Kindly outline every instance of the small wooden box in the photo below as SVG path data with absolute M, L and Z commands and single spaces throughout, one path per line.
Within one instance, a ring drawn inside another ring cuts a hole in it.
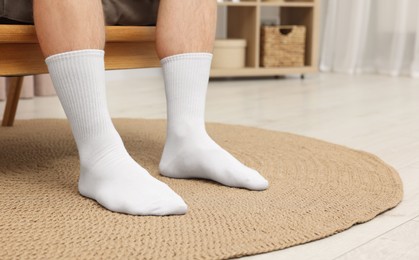
M 245 68 L 245 62 L 246 46 L 247 44 L 246 39 L 216 39 L 214 43 L 213 55 L 213 59 L 211 67 L 221 69 L 230 69 Z
M 284 26 L 278 25 L 276 26 L 262 26 L 261 31 L 261 41 L 260 64 L 263 67 L 303 67 L 304 65 L 306 30 L 305 26 Z

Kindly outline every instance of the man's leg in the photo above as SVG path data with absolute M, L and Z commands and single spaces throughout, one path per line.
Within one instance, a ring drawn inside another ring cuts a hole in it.
M 156 215 L 185 214 L 187 206 L 180 197 L 165 184 L 152 177 L 148 172 L 134 161 L 127 152 L 119 135 L 113 125 L 107 107 L 105 84 L 104 57 L 103 47 L 105 42 L 103 10 L 100 0 L 34 0 L 34 12 L 36 28 L 38 36 L 54 86 L 70 123 L 79 153 L 80 163 L 79 192 L 83 195 L 93 199 L 109 210 L 136 215 Z
M 253 190 L 265 190 L 268 186 L 268 182 L 256 171 L 245 166 L 213 141 L 208 135 L 205 129 L 204 116 L 205 101 L 211 63 L 213 44 L 215 36 L 217 4 L 215 0 L 186 0 L 182 1 L 168 0 L 161 0 L 158 15 L 156 38 L 157 53 L 161 61 L 165 83 L 168 116 L 167 138 L 159 168 L 162 175 L 177 178 L 201 178 L 210 179 L 229 186 L 246 188 Z

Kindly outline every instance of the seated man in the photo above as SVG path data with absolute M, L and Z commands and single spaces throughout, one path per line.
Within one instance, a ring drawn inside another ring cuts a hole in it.
M 105 88 L 104 49 L 105 37 L 103 7 L 101 0 L 34 0 L 34 15 L 37 34 L 55 89 L 69 121 L 78 149 L 80 160 L 80 174 L 78 187 L 80 194 L 95 200 L 109 210 L 136 215 L 161 215 L 184 214 L 187 210 L 187 206 L 180 196 L 164 183 L 154 178 L 128 154 L 120 137 L 113 125 L 107 107 Z M 174 178 L 203 178 L 213 180 L 224 185 L 262 191 L 268 187 L 268 182 L 256 171 L 245 166 L 213 141 L 206 132 L 204 118 L 205 101 L 212 57 L 212 52 L 215 33 L 217 4 L 215 0 L 161 0 L 158 9 L 156 36 L 156 48 L 163 70 L 167 103 L 167 137 L 159 168 L 161 175 Z M 104 1 L 106 7 L 111 1 Z

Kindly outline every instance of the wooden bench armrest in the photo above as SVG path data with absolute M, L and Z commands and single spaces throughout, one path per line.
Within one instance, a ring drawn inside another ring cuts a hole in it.
M 142 42 L 155 41 L 155 26 L 106 26 L 106 42 Z M 0 43 L 38 43 L 36 35 L 35 27 L 32 25 L 0 25 Z

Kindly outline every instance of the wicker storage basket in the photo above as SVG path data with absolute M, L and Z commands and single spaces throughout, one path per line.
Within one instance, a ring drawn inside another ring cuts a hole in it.
M 279 26 L 262 26 L 261 31 L 261 46 L 260 63 L 262 67 L 300 67 L 304 66 L 305 45 L 306 35 L 306 28 L 303 26 Z

